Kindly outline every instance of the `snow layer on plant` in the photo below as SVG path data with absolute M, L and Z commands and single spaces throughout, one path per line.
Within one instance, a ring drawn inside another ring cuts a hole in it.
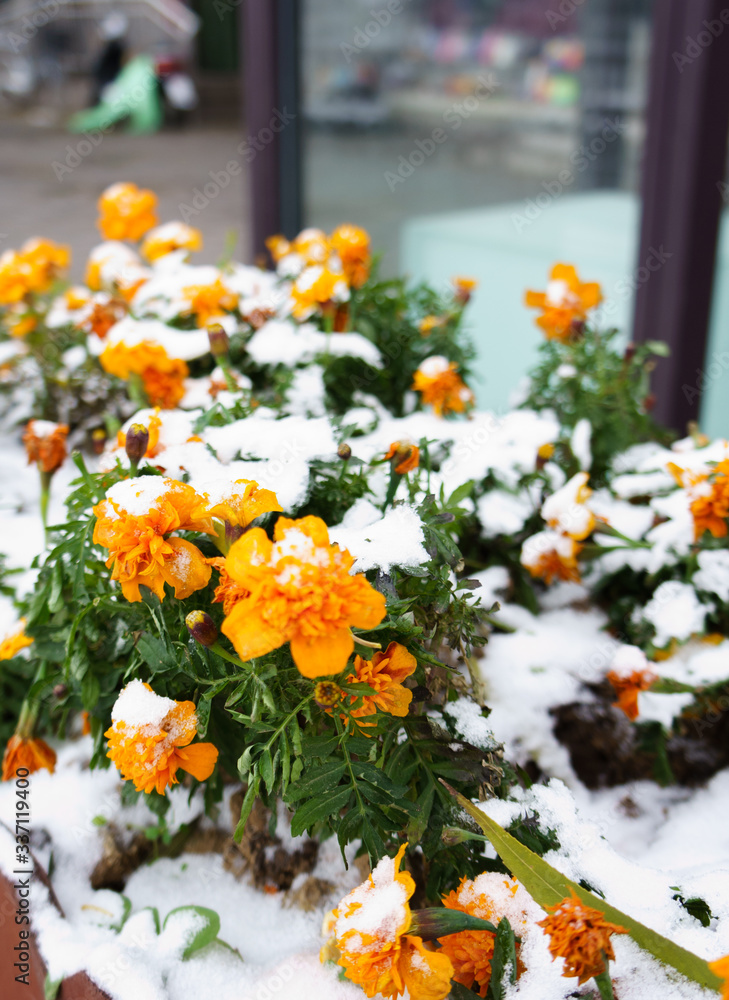
M 183 330 L 173 328 L 156 319 L 136 319 L 131 316 L 127 316 L 111 327 L 103 340 L 94 335 L 90 336 L 87 341 L 89 352 L 94 355 L 100 355 L 107 347 L 122 343 L 131 348 L 145 341 L 162 347 L 170 358 L 179 359 L 186 361 L 201 357 L 209 353 L 210 349 L 207 331 L 203 329 Z
M 535 506 L 530 497 L 524 494 L 515 494 L 502 490 L 496 489 L 486 493 L 477 500 L 476 507 L 478 518 L 482 526 L 482 534 L 486 537 L 493 537 L 501 534 L 512 535 L 520 531 L 524 526 L 525 521 L 535 512 Z
M 584 471 L 589 470 L 592 464 L 591 441 L 592 431 L 592 427 L 589 420 L 582 418 L 576 424 L 573 430 L 570 440 L 570 447 L 573 454 L 579 463 L 580 469 Z
M 142 517 L 163 500 L 170 489 L 170 482 L 163 477 L 153 476 L 143 476 L 121 481 L 112 486 L 107 492 L 107 500 L 111 501 L 120 511 L 135 517 Z M 113 516 L 114 510 L 107 504 L 107 516 Z
M 422 522 L 417 512 L 408 505 L 400 504 L 390 509 L 383 515 L 366 499 L 360 499 L 348 512 L 341 524 L 330 529 L 330 539 L 342 548 L 348 549 L 356 559 L 352 572 L 365 572 L 376 567 L 387 573 L 393 566 L 416 567 L 429 560 L 429 556 L 423 545 L 424 536 Z
M 299 416 L 290 416 L 277 420 L 271 411 L 262 412 L 258 409 L 253 415 L 221 427 L 209 427 L 202 432 L 201 437 L 212 446 L 219 459 L 226 464 L 238 456 L 282 462 L 294 459 L 309 462 L 314 459 L 331 459 L 336 455 L 337 445 L 331 424 L 327 417 L 309 419 Z
M 692 582 L 696 588 L 715 594 L 724 603 L 729 602 L 729 549 L 699 551 L 697 558 L 699 569 L 694 575 Z
M 453 719 L 458 734 L 469 743 L 485 750 L 492 750 L 497 744 L 494 738 L 490 723 L 482 714 L 480 706 L 476 702 L 469 698 L 462 697 L 445 705 L 445 713 Z
M 703 604 L 699 601 L 693 586 L 670 579 L 661 584 L 656 590 L 653 597 L 643 610 L 642 617 L 656 628 L 655 645 L 661 647 L 667 644 L 671 639 L 686 640 L 694 633 L 703 632 L 706 614 L 713 609 L 713 604 Z
M 312 324 L 297 325 L 285 320 L 270 320 L 259 328 L 247 344 L 247 352 L 254 362 L 261 365 L 285 364 L 290 367 L 311 361 L 318 355 L 349 356 L 360 358 L 373 367 L 382 368 L 382 359 L 378 350 L 370 340 L 356 332 L 327 334 L 319 330 Z
M 318 365 L 310 365 L 310 366 L 296 370 L 290 387 L 287 393 L 286 410 L 289 414 L 316 417 L 321 417 L 326 413 L 325 396 L 325 388 L 323 376 L 323 369 Z

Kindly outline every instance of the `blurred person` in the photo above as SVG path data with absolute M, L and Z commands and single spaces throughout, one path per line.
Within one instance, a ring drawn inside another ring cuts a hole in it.
M 127 51 L 126 35 L 128 30 L 128 21 L 125 15 L 117 11 L 105 17 L 99 28 L 100 34 L 105 43 L 92 69 L 92 89 L 90 107 L 94 107 L 101 103 L 104 89 L 116 80 L 121 70 Z

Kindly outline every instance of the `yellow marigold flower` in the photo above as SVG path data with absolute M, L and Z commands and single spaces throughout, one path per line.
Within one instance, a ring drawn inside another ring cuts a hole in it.
M 105 371 L 126 381 L 132 373 L 141 377 L 150 405 L 168 409 L 175 408 L 185 394 L 184 381 L 190 372 L 184 360 L 170 358 L 165 350 L 161 345 L 148 341 L 128 346 L 122 341 L 106 346 L 99 359 Z
M 491 964 L 495 943 L 494 932 L 466 930 L 444 936 L 440 941 L 442 951 L 450 960 L 454 969 L 453 980 L 485 997 L 487 993 L 491 975 Z M 464 877 L 457 890 L 452 891 L 442 899 L 443 906 L 498 924 L 500 917 L 497 913 L 494 901 L 485 894 L 476 892 L 475 882 Z M 518 883 L 505 880 L 504 885 L 514 893 L 518 888 Z M 520 945 L 517 941 L 517 954 L 518 974 L 524 968 L 518 958 Z
M 69 430 L 67 425 L 41 420 L 30 420 L 27 425 L 23 436 L 23 440 L 28 458 L 28 464 L 36 463 L 40 471 L 44 473 L 53 473 L 61 466 L 67 454 L 66 441 Z
M 411 1000 L 443 1000 L 449 993 L 453 967 L 444 952 L 427 950 L 421 938 L 407 934 L 411 922 L 410 899 L 416 886 L 409 873 L 399 871 L 406 845 L 402 845 L 395 858 L 382 858 L 365 882 L 346 896 L 334 912 L 332 920 L 336 949 L 341 953 L 337 963 L 344 968 L 346 977 L 364 990 L 366 996 L 372 999 L 377 993 L 387 998 L 397 997 L 408 991 Z
M 396 473 L 402 475 L 419 467 L 419 448 L 415 445 L 408 441 L 396 441 L 391 444 L 389 449 L 385 456 L 385 460 L 389 460 L 393 461 Z
M 255 481 L 241 479 L 233 482 L 225 481 L 212 485 L 210 489 L 201 494 L 201 502 L 192 514 L 195 519 L 216 518 L 233 527 L 247 528 L 255 519 L 265 513 L 283 510 L 274 492 L 270 490 L 260 488 Z
M 371 265 L 370 238 L 368 233 L 363 229 L 348 223 L 344 223 L 336 228 L 331 235 L 329 241 L 332 248 L 341 262 L 344 275 L 351 288 L 359 288 L 364 285 L 369 276 Z
M 640 692 L 649 690 L 658 678 L 656 674 L 649 670 L 637 670 L 624 674 L 611 670 L 605 675 L 614 689 L 618 700 L 613 704 L 623 711 L 629 720 L 634 721 L 639 716 L 638 696 Z
M 564 959 L 563 978 L 578 977 L 579 985 L 606 971 L 607 961 L 615 958 L 611 938 L 612 934 L 624 934 L 629 932 L 623 928 L 606 921 L 603 913 L 582 903 L 573 890 L 571 895 L 555 906 L 545 908 L 550 915 L 538 923 L 550 938 L 549 950 L 554 960 L 559 957 Z
M 136 789 L 148 794 L 155 790 L 162 795 L 167 786 L 177 783 L 177 770 L 184 770 L 201 782 L 211 776 L 218 757 L 218 751 L 211 742 L 189 745 L 197 734 L 197 717 L 195 705 L 192 701 L 179 702 L 156 695 L 148 684 L 135 679 L 122 690 L 112 710 L 112 726 L 105 734 L 109 742 L 107 756 L 112 760 L 125 780 L 132 780 Z
M 75 285 L 66 289 L 63 295 L 66 306 L 70 311 L 75 311 L 80 309 L 87 305 L 91 298 L 89 290 L 83 286 Z
M 12 337 L 20 339 L 30 333 L 37 327 L 38 321 L 36 317 L 28 313 L 17 314 L 11 313 L 6 316 L 9 332 Z M 16 314 L 18 318 L 15 318 Z
M 55 768 L 56 760 L 56 753 L 44 740 L 37 738 L 26 738 L 16 733 L 8 741 L 3 758 L 2 767 L 2 781 L 14 780 L 18 769 L 24 768 L 33 773 L 44 768 L 53 773 Z
M 593 491 L 587 486 L 589 474 L 581 471 L 567 481 L 561 488 L 549 496 L 542 506 L 541 515 L 550 527 L 560 531 L 577 541 L 582 541 L 594 530 L 596 523 L 595 517 L 586 505 Z
M 451 279 L 454 290 L 454 295 L 456 300 L 459 304 L 464 305 L 468 303 L 473 293 L 478 287 L 478 280 L 470 277 L 456 276 Z
M 602 301 L 601 287 L 597 282 L 584 283 L 580 282 L 574 265 L 559 263 L 552 268 L 546 292 L 527 291 L 525 295 L 525 304 L 529 307 L 542 309 L 542 313 L 536 320 L 536 324 L 543 330 L 547 339 L 554 339 L 564 342 L 573 334 L 575 323 L 584 322 L 588 312 Z
M 149 230 L 155 226 L 158 221 L 156 213 L 157 197 L 152 191 L 138 188 L 134 183 L 117 183 L 104 190 L 98 202 L 99 216 L 98 227 L 105 240 L 130 240 L 136 242 Z
M 176 598 L 183 599 L 207 585 L 212 570 L 196 545 L 178 537 L 170 537 L 171 533 L 179 530 L 212 531 L 211 522 L 194 520 L 192 512 L 201 500 L 190 485 L 156 476 L 144 476 L 119 482 L 109 490 L 105 499 L 92 509 L 97 519 L 92 540 L 111 551 L 106 566 L 113 567 L 112 578 L 120 582 L 124 597 L 131 602 L 142 600 L 139 587 L 142 583 L 163 600 L 165 582 L 173 587 Z
M 29 240 L 21 247 L 20 254 L 24 261 L 31 267 L 33 275 L 33 291 L 42 292 L 47 290 L 50 286 L 69 266 L 71 257 L 70 248 L 66 245 L 57 244 L 50 240 L 42 238 L 34 238 Z
M 444 325 L 446 321 L 446 317 L 438 316 L 430 314 L 422 319 L 419 324 L 420 335 L 427 336 L 434 330 Z
M 261 528 L 252 528 L 233 544 L 226 558 L 225 569 L 232 580 L 250 592 L 249 596 L 238 602 L 224 621 L 222 631 L 233 643 L 239 656 L 245 661 L 265 654 L 289 642 L 292 656 L 300 672 L 310 678 L 335 674 L 344 668 L 355 646 L 350 626 L 366 629 L 376 626 L 385 617 L 385 597 L 373 588 L 363 575 L 350 573 L 354 560 L 349 552 L 329 543 L 328 528 L 320 518 L 309 516 L 298 520 L 280 517 L 276 523 L 273 544 Z
M 326 234 L 320 229 L 310 227 L 301 231 L 290 246 L 289 252 L 293 252 L 302 257 L 307 265 L 324 263 L 330 255 L 331 248 Z
M 270 253 L 274 263 L 278 263 L 286 255 L 291 252 L 291 244 L 282 234 L 277 234 L 266 239 L 265 244 Z
M 414 673 L 418 664 L 415 657 L 402 645 L 392 641 L 384 651 L 377 651 L 369 661 L 358 655 L 354 659 L 354 672 L 349 674 L 347 680 L 351 683 L 363 683 L 374 689 L 375 694 L 362 696 L 362 704 L 350 713 L 356 717 L 364 717 L 374 715 L 377 708 L 394 716 L 403 717 L 407 716 L 412 697 L 412 691 L 403 686 L 403 681 Z
M 292 312 L 297 319 L 303 320 L 309 317 L 318 309 L 333 313 L 335 304 L 347 301 L 349 297 L 349 289 L 342 272 L 332 266 L 315 264 L 305 268 L 295 281 L 291 289 L 293 303 Z
M 201 250 L 203 246 L 202 233 L 197 229 L 182 222 L 174 221 L 157 227 L 147 233 L 141 246 L 140 253 L 147 261 L 152 262 L 174 251 L 182 249 L 192 252 Z
M 686 488 L 691 499 L 690 507 L 694 522 L 694 532 L 695 540 L 699 540 L 707 530 L 715 538 L 725 538 L 729 530 L 727 519 L 729 515 L 729 459 L 724 459 L 708 472 L 688 472 L 669 462 L 669 468 L 682 486 Z
M 197 324 L 201 327 L 206 326 L 212 321 L 235 309 L 238 303 L 238 295 L 226 288 L 219 276 L 215 282 L 207 285 L 188 286 L 183 289 L 183 294 L 189 303 L 184 314 L 195 314 Z
M 85 275 L 85 282 L 89 289 L 96 291 L 104 289 L 129 288 L 141 274 L 145 274 L 138 256 L 132 248 L 118 241 L 106 241 L 94 247 L 88 258 Z
M 444 416 L 452 413 L 463 412 L 475 403 L 473 394 L 460 377 L 456 363 L 450 362 L 443 356 L 435 355 L 426 359 L 415 373 L 412 388 L 420 393 L 424 404 L 432 406 L 437 416 Z
M 0 305 L 11 305 L 21 301 L 32 290 L 34 283 L 33 269 L 28 261 L 23 258 L 17 251 L 9 250 L 0 255 Z
M 21 618 L 16 625 L 15 629 L 6 634 L 4 638 L 0 643 L 0 661 L 12 659 L 24 648 L 26 648 L 32 644 L 34 640 L 25 634 L 25 630 L 26 618 Z
M 708 963 L 709 969 L 719 978 L 723 980 L 722 993 L 722 1000 L 729 1000 L 729 955 L 721 958 L 715 961 Z
M 583 547 L 570 536 L 551 529 L 547 529 L 528 538 L 523 544 L 521 554 L 521 562 L 529 571 L 533 577 L 542 579 L 549 585 L 555 579 L 577 582 L 581 580 L 577 559 Z

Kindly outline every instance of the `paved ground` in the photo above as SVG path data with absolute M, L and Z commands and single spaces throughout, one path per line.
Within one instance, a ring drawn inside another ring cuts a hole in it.
M 222 254 L 228 232 L 234 231 L 239 240 L 236 255 L 239 259 L 247 254 L 248 211 L 245 166 L 236 150 L 241 138 L 236 128 L 218 127 L 162 132 L 156 135 L 133 137 L 120 132 L 106 134 L 98 146 L 88 149 L 89 144 L 57 127 L 37 127 L 18 120 L 0 122 L 0 251 L 18 245 L 29 236 L 41 235 L 71 244 L 74 258 L 72 274 L 80 279 L 88 251 L 101 239 L 96 228 L 96 201 L 101 191 L 115 181 L 128 180 L 153 189 L 160 198 L 160 217 L 163 221 L 180 218 L 180 204 L 191 204 L 195 190 L 210 182 L 209 171 L 220 174 L 231 159 L 241 162 L 241 175 L 232 178 L 224 189 L 216 187 L 217 194 L 189 221 L 203 232 L 205 247 L 200 259 L 212 263 Z M 68 171 L 62 169 L 68 164 L 77 164 Z

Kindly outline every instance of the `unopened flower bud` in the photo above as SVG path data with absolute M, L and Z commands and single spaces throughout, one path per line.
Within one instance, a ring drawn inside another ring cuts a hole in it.
M 202 645 L 209 648 L 217 642 L 218 638 L 218 630 L 210 615 L 201 610 L 191 611 L 186 617 L 185 623 L 190 635 L 198 642 Z
M 554 455 L 554 445 L 551 443 L 547 443 L 542 445 L 538 448 L 536 461 L 535 465 L 537 470 L 540 471 L 544 468 L 547 463 Z
M 229 339 L 228 335 L 220 323 L 214 323 L 207 327 L 211 353 L 216 359 L 227 358 L 229 351 Z
M 126 453 L 131 463 L 136 466 L 146 453 L 149 442 L 149 431 L 143 424 L 135 423 L 130 426 L 127 432 L 125 442 L 125 447 Z
M 651 393 L 646 396 L 643 401 L 643 406 L 646 412 L 650 412 L 654 408 L 656 401 L 656 396 Z
M 61 700 L 66 697 L 68 692 L 68 688 L 66 684 L 60 683 L 54 686 L 52 690 L 53 697 L 57 700 Z
M 418 936 L 427 941 L 434 940 L 447 935 L 461 932 L 465 930 L 487 930 L 493 933 L 497 930 L 493 923 L 462 911 L 441 907 L 433 907 L 412 912 L 408 933 Z
M 97 428 L 92 431 L 91 439 L 92 437 L 92 447 L 94 454 L 99 455 L 102 453 L 107 439 L 106 431 L 102 428 Z
M 631 342 L 627 344 L 624 353 L 624 361 L 627 365 L 632 361 L 636 353 L 637 348 L 635 343 Z
M 350 445 L 344 442 L 339 445 L 337 450 L 337 454 L 339 458 L 346 461 L 351 458 L 352 452 Z
M 321 681 L 316 684 L 314 691 L 314 698 L 316 702 L 321 708 L 328 709 L 333 707 L 340 702 L 342 695 L 342 691 L 340 687 L 333 682 L 327 681 Z

